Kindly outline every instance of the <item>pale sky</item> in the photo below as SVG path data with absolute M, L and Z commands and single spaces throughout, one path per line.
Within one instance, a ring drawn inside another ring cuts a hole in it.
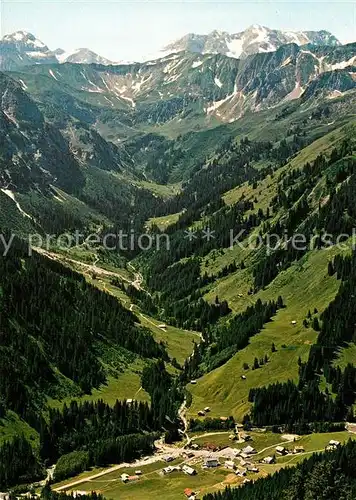
M 30 31 L 53 50 L 59 47 L 69 51 L 81 47 L 88 47 L 101 55 L 114 61 L 123 60 L 141 60 L 148 55 L 155 54 L 171 41 L 190 32 L 205 34 L 215 29 L 235 33 L 243 30 L 252 24 L 260 24 L 276 29 L 299 30 L 316 30 L 325 29 L 330 31 L 344 43 L 356 41 L 356 2 L 351 0 L 337 1 L 297 1 L 289 0 L 271 1 L 265 0 L 251 1 L 233 0 L 222 2 L 208 0 L 182 1 L 164 0 L 160 1 L 94 0 L 0 0 L 0 36 L 20 30 Z

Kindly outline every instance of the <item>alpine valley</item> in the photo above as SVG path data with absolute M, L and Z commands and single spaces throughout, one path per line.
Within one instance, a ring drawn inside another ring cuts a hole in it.
M 85 499 L 151 500 L 164 490 L 166 499 L 193 498 L 209 500 L 327 500 L 356 498 L 356 338 L 355 334 L 356 292 L 356 43 L 343 45 L 328 31 L 285 32 L 255 25 L 238 34 L 214 31 L 208 35 L 190 34 L 164 47 L 155 58 L 131 63 L 113 62 L 84 47 L 68 54 L 62 49 L 51 50 L 32 34 L 21 30 L 0 40 L 0 485 L 1 497 L 39 496 L 47 500 L 65 500 L 80 495 Z M 295 235 L 304 236 L 306 245 L 296 248 Z M 142 240 L 169 244 L 143 246 Z M 116 237 L 127 235 L 123 246 Z M 271 247 L 271 235 L 280 242 Z

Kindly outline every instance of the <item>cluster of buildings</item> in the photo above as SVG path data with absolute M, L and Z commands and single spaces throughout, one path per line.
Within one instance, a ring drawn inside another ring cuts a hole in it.
M 258 473 L 259 469 L 257 465 L 252 463 L 254 455 L 258 452 L 249 442 L 253 440 L 250 435 L 240 429 L 234 433 L 230 435 L 230 439 L 236 441 L 247 444 L 242 449 L 237 448 L 232 450 L 232 455 L 222 464 L 220 461 L 221 457 L 211 454 L 205 458 L 201 468 L 206 469 L 212 469 L 222 466 L 226 469 L 231 471 L 243 479 L 243 484 L 252 481 L 246 477 L 248 473 Z M 273 456 L 267 456 L 259 460 L 260 463 L 267 464 L 274 464 L 276 461 L 276 456 L 283 456 L 291 454 L 299 454 L 305 451 L 303 446 L 295 445 L 292 451 L 281 445 L 276 446 Z M 194 476 L 198 474 L 197 470 L 190 464 L 183 464 L 179 465 L 168 465 L 162 469 L 161 474 L 166 475 L 176 472 L 181 472 L 189 476 Z M 134 475 L 124 474 L 121 475 L 121 480 L 125 483 L 137 481 L 142 473 L 140 470 L 136 470 Z M 197 500 L 197 493 L 187 487 L 184 491 L 185 497 L 189 500 Z M 331 439 L 326 449 L 334 449 L 340 445 L 340 442 Z M 187 459 L 194 458 L 195 454 L 189 450 L 185 450 L 182 455 Z M 174 456 L 167 456 L 163 458 L 168 463 L 174 461 Z M 191 448 L 198 449 L 198 445 L 192 443 Z M 206 407 L 203 412 L 210 412 L 210 408 Z M 0 500 L 8 500 L 6 497 L 0 498 Z
M 236 442 L 242 443 L 253 440 L 252 439 L 251 436 L 245 432 L 241 430 L 236 430 L 234 433 L 229 436 L 229 439 L 233 441 L 238 441 Z
M 258 473 L 259 469 L 253 464 L 249 463 L 244 460 L 240 457 L 240 462 L 238 466 L 233 460 L 225 460 L 224 467 L 229 470 L 234 471 L 238 476 L 242 477 L 246 476 L 247 472 L 251 472 Z M 219 467 L 221 464 L 218 458 L 211 457 L 206 459 L 203 465 L 203 468 L 208 469 L 212 468 Z
M 166 475 L 170 474 L 174 472 L 182 472 L 188 475 L 193 476 L 197 474 L 197 471 L 192 467 L 188 465 L 184 464 L 183 466 L 178 465 L 176 466 L 168 466 L 162 469 L 161 474 Z
M 205 407 L 204 410 L 197 411 L 199 412 L 197 413 L 198 415 L 199 416 L 203 417 L 204 416 L 208 413 L 210 412 L 210 407 Z
M 167 475 L 175 471 L 180 471 L 182 470 L 180 466 L 168 466 L 162 469 L 162 473 L 165 475 Z
M 291 451 L 282 446 L 277 446 L 275 449 L 276 454 L 280 456 L 285 456 L 291 454 L 297 454 L 302 453 L 305 451 L 303 446 L 295 446 L 293 450 Z M 264 458 L 263 457 L 262 462 L 265 464 L 271 464 L 275 463 L 275 456 L 268 456 Z

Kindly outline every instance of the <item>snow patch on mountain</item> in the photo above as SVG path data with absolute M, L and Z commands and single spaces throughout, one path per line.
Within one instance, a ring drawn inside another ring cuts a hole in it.
M 234 93 L 229 95 L 223 99 L 218 101 L 213 101 L 206 109 L 206 111 L 207 115 L 211 114 L 217 111 L 223 104 L 227 102 L 233 98 L 235 94 Z
M 222 88 L 223 84 L 219 79 L 220 78 L 215 77 L 214 80 L 215 84 L 220 88 Z
M 23 210 L 18 202 L 15 198 L 15 197 L 14 193 L 10 190 L 1 188 L 0 190 L 14 202 L 17 208 L 22 215 L 28 218 L 32 219 L 31 215 L 30 215 Z
M 109 102 L 112 107 L 114 107 L 114 105 L 110 99 L 108 97 L 104 96 L 103 96 L 105 100 Z
M 58 80 L 54 73 L 52 69 L 51 70 L 50 68 L 49 73 L 57 82 Z
M 28 57 L 33 58 L 42 58 L 44 59 L 48 57 L 48 54 L 44 52 L 32 51 L 27 51 L 26 54 Z
M 59 63 L 64 63 L 66 60 L 71 54 L 71 52 L 66 52 L 60 49 L 55 52 L 55 54 L 57 59 Z
M 227 41 L 228 52 L 226 54 L 227 56 L 236 58 L 240 58 L 240 57 L 243 52 L 243 43 L 244 43 L 242 39 L 231 39 L 233 40 Z
M 15 128 L 19 128 L 19 124 L 16 119 L 10 112 L 3 109 L 2 110 L 3 114 L 7 117 L 9 121 L 10 121 L 17 127 Z
M 28 87 L 22 79 L 19 79 L 20 84 L 21 83 L 23 90 L 27 90 Z
M 164 52 L 177 53 L 181 51 L 204 54 L 222 54 L 236 58 L 244 58 L 252 54 L 270 52 L 276 50 L 283 45 L 287 44 L 294 43 L 300 46 L 310 43 L 317 45 L 330 45 L 332 46 L 341 45 L 339 41 L 330 33 L 326 31 L 316 31 L 300 32 L 276 30 L 270 29 L 264 26 L 254 24 L 244 31 L 238 33 L 230 34 L 226 32 L 214 31 L 206 35 L 201 35 L 193 33 L 187 35 L 171 43 L 163 49 Z
M 18 31 L 20 32 L 15 33 L 12 38 L 18 41 L 25 39 L 28 34 L 29 33 L 22 31 Z M 11 35 L 10 35 L 3 37 L 6 39 L 11 40 Z
M 289 57 L 281 64 L 281 68 L 285 67 L 292 62 L 292 58 L 291 56 Z
M 87 48 L 79 48 L 70 53 L 57 54 L 57 58 L 59 62 L 63 63 L 68 62 L 80 64 L 94 64 L 111 65 L 115 63 L 99 55 L 91 50 Z
M 356 56 L 353 57 L 346 61 L 342 61 L 338 63 L 331 65 L 330 68 L 332 70 L 337 70 L 344 69 L 350 66 L 353 66 L 356 62 Z
M 122 95 L 120 95 L 121 99 L 123 99 L 131 103 L 132 108 L 135 108 L 136 107 L 136 103 L 135 102 L 132 98 Z

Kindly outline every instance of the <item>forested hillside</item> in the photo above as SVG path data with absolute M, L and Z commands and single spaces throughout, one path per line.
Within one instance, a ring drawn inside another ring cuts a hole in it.
M 85 471 L 139 459 L 183 439 L 190 443 L 189 431 L 234 431 L 236 422 L 248 429 L 265 426 L 277 433 L 309 434 L 343 429 L 346 422 L 355 422 L 356 369 L 352 355 L 355 344 L 356 253 L 354 249 L 356 214 L 355 44 L 302 46 L 292 44 L 237 60 L 221 54 L 177 53 L 152 62 L 115 65 L 55 63 L 21 66 L 19 71 L 0 73 L 0 341 L 0 490 L 50 479 L 48 468 L 56 464 L 53 481 L 60 482 Z M 241 488 L 205 496 L 206 500 L 255 498 L 315 500 L 327 484 L 327 498 L 354 499 L 355 445 L 351 442 L 343 448 L 310 457 L 307 461 Z M 64 248 L 56 237 L 39 249 L 48 235 L 69 239 L 79 231 L 82 238 L 71 248 Z M 142 235 L 147 241 L 167 241 L 169 246 L 142 248 Z M 45 488 L 41 499 L 67 499 Z M 125 233 L 128 246 L 122 249 L 116 236 Z M 295 245 L 295 235 L 303 236 L 304 246 Z M 83 240 L 90 234 L 96 240 L 93 245 Z
M 0 418 L 5 417 L 8 410 L 14 411 L 39 432 L 52 437 L 46 440 L 45 445 L 50 451 L 39 451 L 43 459 L 58 457 L 57 446 L 61 446 L 59 454 L 80 449 L 84 444 L 56 445 L 55 436 L 59 431 L 57 414 L 50 415 L 50 420 L 56 420 L 55 431 L 46 431 L 46 424 L 42 416 L 47 407 L 46 397 L 63 397 L 88 393 L 106 382 L 108 375 L 107 365 L 103 363 L 103 358 L 115 365 L 115 355 L 119 361 L 122 356 L 147 359 L 158 358 L 168 359 L 165 348 L 154 340 L 149 330 L 136 324 L 137 318 L 113 297 L 88 284 L 84 277 L 36 253 L 29 257 L 28 246 L 16 237 L 12 242 L 10 253 L 5 257 L 0 257 L 1 277 L 0 323 L 1 327 L 1 374 L 0 391 L 1 395 Z M 0 483 L 6 485 L 22 476 L 15 463 L 13 476 L 8 471 L 13 454 L 24 446 L 23 457 L 28 456 L 29 463 L 36 460 L 29 445 L 23 439 L 0 448 L 4 454 L 4 468 Z M 116 435 L 110 430 L 110 440 L 122 435 L 156 428 L 151 419 L 141 416 L 147 423 L 136 422 L 124 429 L 119 426 Z M 147 406 L 130 408 L 125 413 L 125 419 L 131 410 L 135 416 L 150 411 Z M 23 461 L 25 472 L 34 479 L 41 469 L 32 465 L 28 467 Z M 71 428 L 65 423 L 64 430 L 67 440 Z M 80 423 L 80 427 L 87 440 L 89 434 Z M 100 429 L 100 439 L 105 441 L 101 422 Z M 119 410 L 115 409 L 115 418 L 119 419 Z M 73 417 L 75 425 L 79 426 L 79 419 Z M 89 417 L 90 405 L 84 412 Z M 15 447 L 12 453 L 5 447 Z M 93 408 L 92 413 L 103 412 Z
M 1 326 L 3 330 L 2 363 L 3 374 L 1 378 L 3 401 L 4 407 L 12 409 L 25 416 L 35 411 L 40 392 L 45 390 L 48 394 L 55 393 L 56 381 L 55 367 L 66 377 L 71 380 L 85 392 L 89 391 L 105 381 L 105 373 L 98 358 L 99 342 L 108 345 L 110 343 L 145 357 L 166 357 L 164 349 L 155 342 L 148 330 L 135 326 L 135 316 L 125 309 L 112 297 L 87 284 L 83 277 L 68 270 L 62 266 L 37 254 L 30 257 L 26 253 L 26 245 L 17 240 L 12 245 L 10 256 L 1 259 Z
M 294 299 L 283 297 L 284 286 L 278 289 L 278 280 L 292 267 L 291 276 L 295 275 L 295 267 L 301 266 L 311 254 L 324 260 L 324 273 L 332 277 L 334 295 L 341 281 L 335 279 L 336 267 L 325 252 L 334 247 L 335 261 L 340 267 L 337 244 L 340 233 L 344 243 L 351 237 L 354 225 L 353 196 L 355 140 L 354 125 L 348 125 L 309 145 L 309 136 L 295 133 L 289 141 L 283 140 L 274 145 L 245 139 L 226 143 L 211 161 L 185 184 L 181 194 L 165 203 L 167 212 L 181 212 L 177 220 L 164 231 L 170 235 L 171 251 L 148 252 L 137 259 L 155 299 L 148 301 L 138 298 L 139 303 L 165 320 L 202 330 L 204 342 L 195 348 L 193 355 L 186 363 L 182 377 L 186 383 L 209 372 L 213 381 L 216 369 L 235 357 L 235 353 L 246 350 L 251 351 L 249 362 L 241 362 L 241 375 L 252 369 L 259 372 L 275 358 L 280 360 L 280 354 L 273 354 L 277 349 L 267 345 L 264 351 L 253 352 L 249 346 L 251 337 L 263 333 L 269 322 L 279 321 L 279 315 L 287 316 Z M 254 404 L 250 418 L 255 425 L 285 424 L 292 430 L 302 429 L 315 422 L 353 420 L 352 406 L 355 392 L 351 365 L 343 372 L 332 365 L 337 350 L 355 339 L 347 332 L 348 316 L 344 314 L 345 324 L 339 326 L 340 314 L 328 312 L 334 303 L 323 302 L 324 312 L 315 309 L 314 313 L 300 311 L 302 332 L 314 332 L 315 344 L 310 351 L 309 360 L 305 348 L 299 352 L 303 356 L 293 370 L 300 378 L 292 377 L 267 389 L 250 387 L 245 396 L 248 401 Z M 292 238 L 295 233 L 303 233 L 306 243 L 305 248 L 294 248 Z M 245 249 L 231 247 L 231 235 L 241 234 Z M 340 330 L 340 339 L 333 337 L 333 351 L 323 332 Z M 335 399 L 318 386 L 321 375 L 325 378 L 331 392 L 337 395 Z M 282 240 L 280 247 L 269 249 L 269 233 Z M 235 185 L 233 202 L 226 203 L 225 193 Z M 233 290 L 233 282 L 242 284 L 241 294 Z M 199 401 L 205 398 L 198 388 L 188 387 L 194 394 L 199 391 Z M 352 280 L 352 266 L 347 263 L 348 279 Z M 268 182 L 268 196 L 260 189 Z M 248 298 L 249 307 L 243 304 L 242 296 Z M 150 308 L 157 300 L 160 308 Z M 207 402 L 213 406 L 213 399 L 208 396 Z M 207 239 L 207 227 L 213 236 Z M 268 385 L 260 379 L 258 386 Z M 150 230 L 160 232 L 153 224 Z M 317 287 L 313 284 L 313 293 L 317 293 Z M 333 353 L 328 362 L 327 352 Z M 236 315 L 236 302 L 240 313 Z

